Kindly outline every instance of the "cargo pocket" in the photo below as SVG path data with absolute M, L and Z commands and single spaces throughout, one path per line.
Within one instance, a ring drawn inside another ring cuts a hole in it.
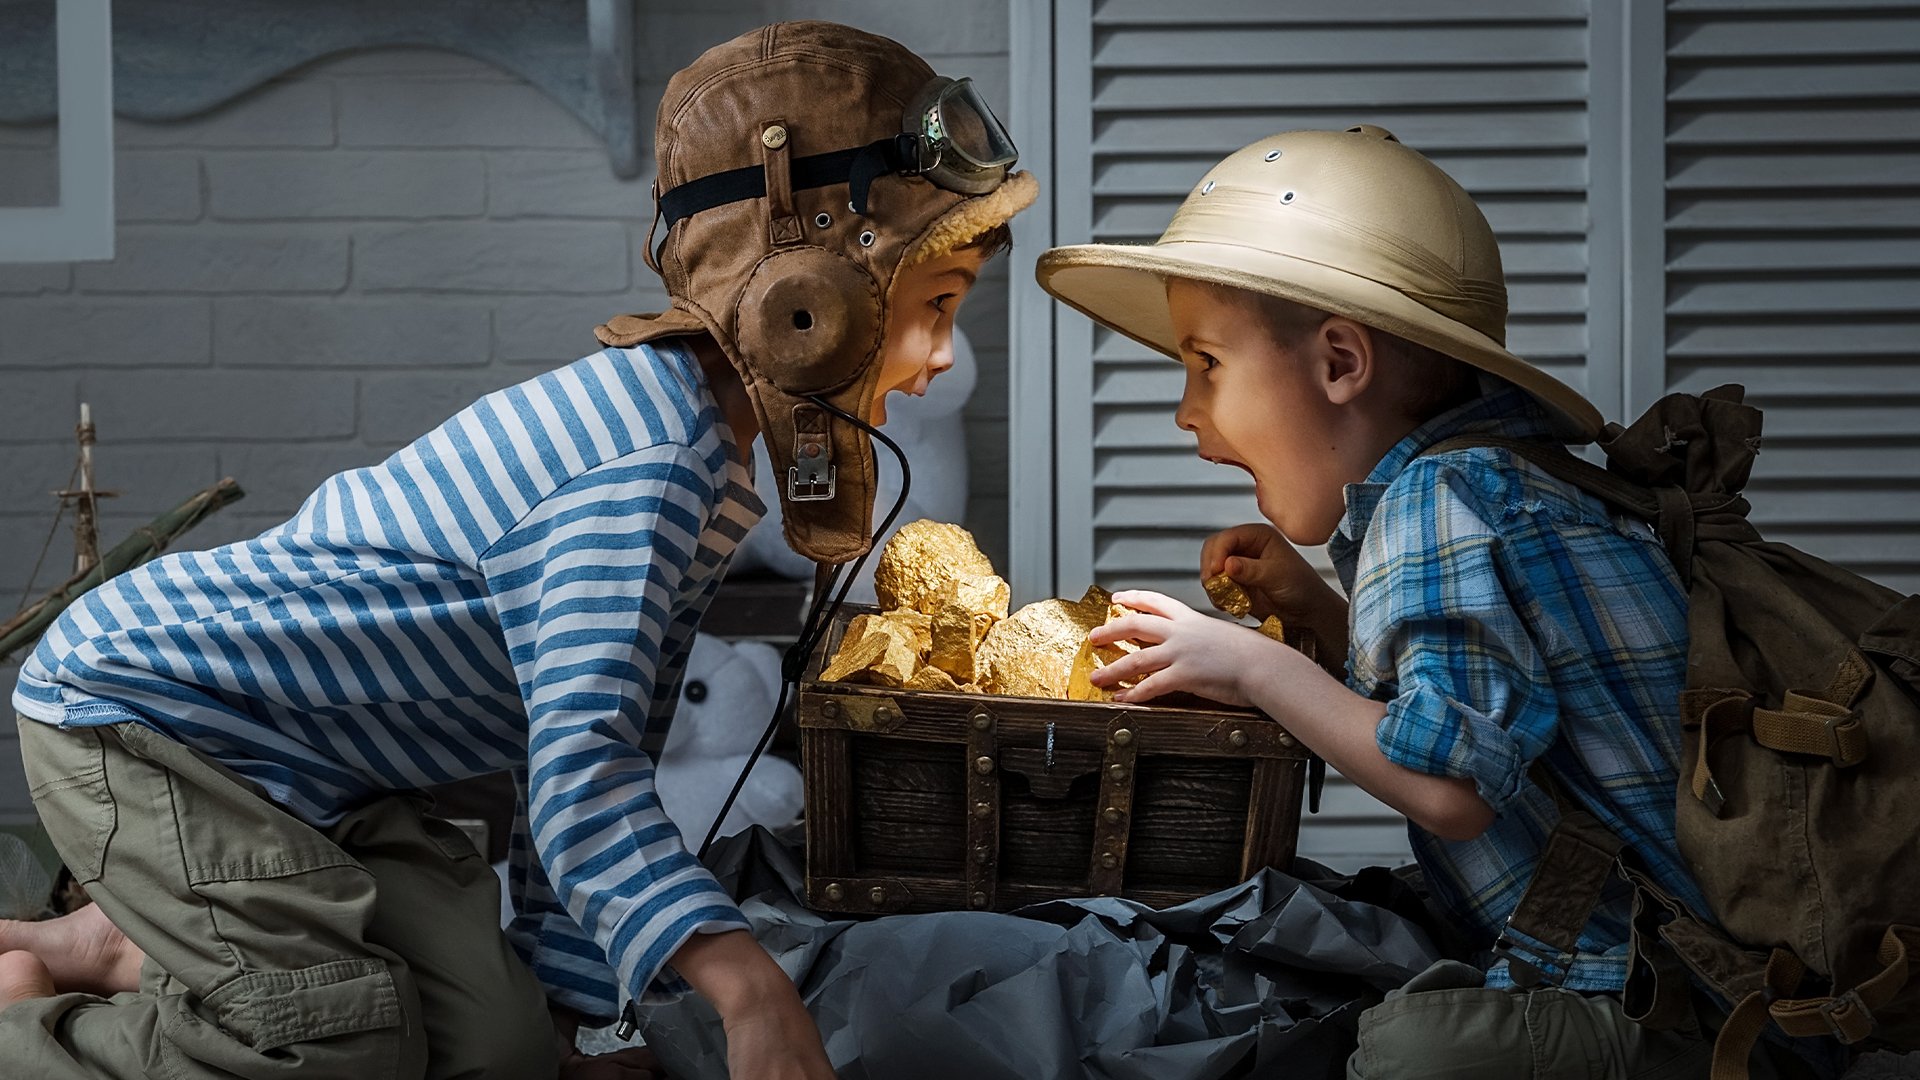
M 99 880 L 106 850 L 117 824 L 117 810 L 106 779 L 105 754 L 101 731 L 94 727 L 60 728 L 25 719 L 21 725 L 21 745 L 24 769 L 37 814 L 65 865 L 81 884 Z
M 399 1027 L 404 1019 L 399 994 L 386 962 L 376 958 L 338 960 L 292 971 L 254 972 L 235 978 L 202 999 L 223 1028 L 244 1040 L 259 1053 L 298 1043 Z

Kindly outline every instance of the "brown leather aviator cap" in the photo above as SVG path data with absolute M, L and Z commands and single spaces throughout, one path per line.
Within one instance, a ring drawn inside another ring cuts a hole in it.
M 668 231 L 656 258 L 650 234 L 646 258 L 663 276 L 673 307 L 662 314 L 617 316 L 595 330 L 601 343 L 620 348 L 675 335 L 709 333 L 728 357 L 749 391 L 779 484 L 788 544 L 803 556 L 828 565 L 853 559 L 867 550 L 876 482 L 873 448 L 866 434 L 812 399 L 867 421 L 877 386 L 881 342 L 892 285 L 904 266 L 949 252 L 1000 224 L 1032 202 L 1038 187 L 1026 173 L 1012 173 L 1013 145 L 967 81 L 942 79 L 919 57 L 890 39 L 824 21 L 768 25 L 714 48 L 671 78 L 657 121 L 655 193 Z

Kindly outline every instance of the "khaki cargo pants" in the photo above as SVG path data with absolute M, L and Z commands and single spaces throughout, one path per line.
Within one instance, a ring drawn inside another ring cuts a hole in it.
M 1398 1080 L 1415 1077 L 1443 1080 L 1688 1080 L 1708 1077 L 1712 1058 L 1712 1032 L 1652 1031 L 1626 1018 L 1618 997 L 1545 988 L 1530 991 L 1485 988 L 1483 972 L 1457 961 L 1440 961 L 1361 1015 L 1358 1047 L 1346 1066 L 1349 1080 Z M 1808 1080 L 1817 1075 L 1784 1050 L 1764 1044 L 1754 1053 L 1750 1080 Z
M 494 1077 L 551 1080 L 559 1065 L 543 991 L 498 930 L 499 888 L 492 870 L 455 827 L 424 814 L 425 800 L 408 796 L 385 797 L 322 832 L 282 811 L 250 784 L 182 744 L 136 724 L 62 729 L 23 718 L 19 722 L 26 774 L 38 812 L 63 860 L 105 913 L 147 956 L 139 992 L 103 998 L 73 992 L 0 1010 L 0 1077 L 40 1080 L 255 1078 L 399 1080 Z

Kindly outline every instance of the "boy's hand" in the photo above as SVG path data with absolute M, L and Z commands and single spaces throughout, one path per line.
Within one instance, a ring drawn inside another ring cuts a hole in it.
M 1201 548 L 1201 576 L 1203 580 L 1224 572 L 1247 592 L 1254 618 L 1277 616 L 1284 622 L 1313 631 L 1327 648 L 1328 654 L 1345 660 L 1347 636 L 1347 606 L 1345 600 L 1336 593 L 1276 529 L 1265 523 L 1249 523 L 1223 530 L 1206 539 Z
M 834 1080 L 836 1075 L 824 1051 L 817 1027 L 795 994 L 790 1008 L 770 1008 L 725 1023 L 729 1076 L 763 1078 L 770 1080 Z
M 1134 686 L 1115 693 L 1115 701 L 1140 703 L 1177 690 L 1192 693 L 1231 706 L 1251 707 L 1249 681 L 1267 674 L 1296 654 L 1291 648 L 1237 623 L 1202 614 L 1173 598 L 1152 591 L 1127 591 L 1114 594 L 1113 601 L 1135 611 L 1094 630 L 1088 636 L 1098 646 L 1126 638 L 1149 646 L 1095 670 L 1089 677 L 1093 684 L 1106 689 L 1126 681 L 1139 680 Z
M 727 1037 L 729 1076 L 758 1080 L 834 1080 L 835 1076 L 814 1020 L 807 1011 L 793 982 L 749 932 L 737 930 L 711 934 L 697 934 L 682 945 L 669 962 L 720 1014 Z

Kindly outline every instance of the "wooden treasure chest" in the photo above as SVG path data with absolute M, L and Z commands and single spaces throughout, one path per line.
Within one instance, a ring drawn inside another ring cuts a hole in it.
M 800 687 L 798 711 L 806 795 L 807 903 L 817 910 L 852 913 L 921 912 L 966 909 L 1003 911 L 1062 896 L 1119 895 L 1159 908 L 1236 885 L 1266 866 L 1286 870 L 1295 853 L 1308 751 L 1276 723 L 1259 713 L 1207 704 L 1153 706 L 936 691 L 819 681 L 820 670 L 860 608 L 838 614 Z

